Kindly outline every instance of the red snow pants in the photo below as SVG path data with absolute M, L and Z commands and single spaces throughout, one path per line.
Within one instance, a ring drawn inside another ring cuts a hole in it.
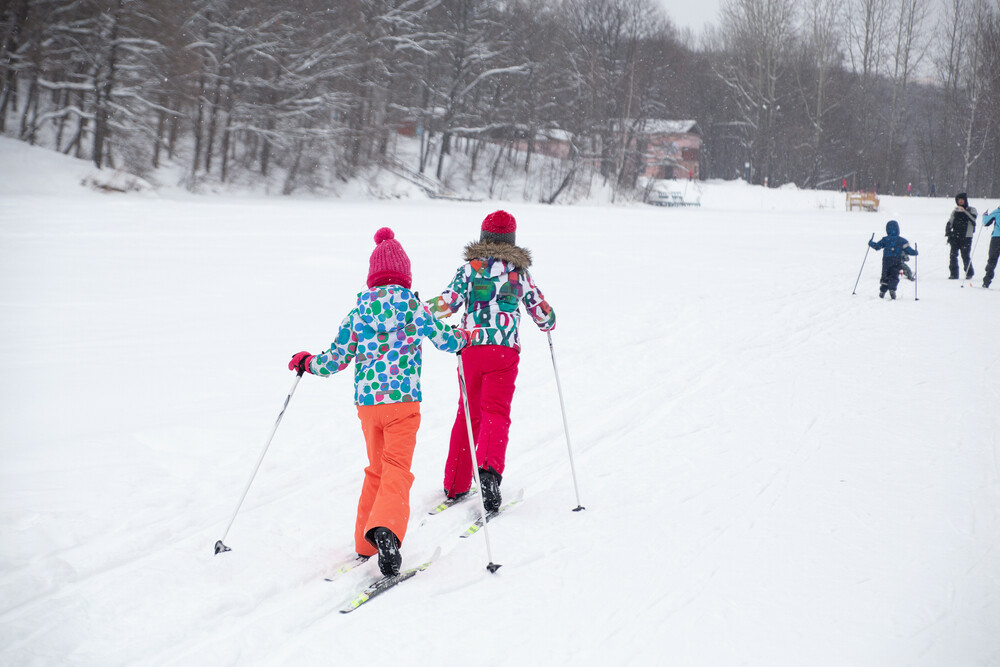
M 366 442 L 369 464 L 366 468 L 362 490 L 358 505 L 355 533 L 356 550 L 358 554 L 370 556 L 377 554 L 377 548 L 365 537 L 371 530 L 378 527 L 386 527 L 394 533 L 401 543 L 405 535 L 409 516 L 409 493 L 414 477 L 410 470 L 420 421 L 420 402 L 403 402 L 399 403 L 356 407 Z
M 472 431 L 476 442 L 478 468 L 491 469 L 502 476 L 504 470 L 510 423 L 510 412 L 519 362 L 519 352 L 513 348 L 499 345 L 477 345 L 466 348 L 461 352 L 471 416 Z M 460 391 L 457 416 L 451 434 L 449 451 L 445 466 L 444 489 L 449 496 L 469 491 L 473 476 L 464 407 Z

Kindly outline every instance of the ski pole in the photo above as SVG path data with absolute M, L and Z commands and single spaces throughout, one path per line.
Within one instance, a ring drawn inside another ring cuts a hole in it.
M 578 512 L 586 509 L 581 505 L 570 438 L 567 419 L 559 375 L 555 357 L 551 331 L 547 332 L 548 341 L 556 382 L 563 422 L 569 458 L 571 473 L 573 480 L 576 497 L 577 505 L 578 506 L 571 511 Z
M 919 300 L 917 294 L 919 274 L 918 269 L 918 260 L 919 254 L 914 255 L 914 293 L 915 301 Z M 916 243 L 914 243 L 914 250 L 918 252 L 918 248 Z
M 465 414 L 474 479 L 478 489 L 483 490 L 478 470 L 478 464 L 475 443 L 471 421 L 471 416 L 461 351 L 457 354 L 460 386 Z M 491 573 L 495 573 L 502 565 L 494 563 L 485 508 L 484 495 L 481 491 L 479 506 L 489 561 L 487 568 Z
M 292 396 L 302 376 L 304 371 L 300 370 L 297 374 L 296 378 L 286 398 L 283 406 L 275 422 L 269 437 L 260 455 L 259 459 L 234 511 L 222 538 L 215 543 L 215 555 L 232 550 L 223 543 L 246 497 L 252 483 L 259 469 Z
M 980 225 L 978 232 L 976 232 L 976 239 L 970 251 L 968 264 L 965 273 L 965 280 L 970 280 L 972 276 L 972 272 L 974 271 L 973 265 L 973 261 L 975 250 L 978 246 L 978 242 L 984 225 Z M 964 288 L 964 279 L 960 286 Z M 971 280 L 970 282 L 970 288 L 972 285 Z
M 863 270 L 867 257 L 868 251 L 870 250 L 870 246 L 866 246 L 866 251 L 861 268 L 859 271 L 859 275 L 857 279 L 855 284 L 854 291 L 852 291 L 852 295 L 856 295 L 856 289 L 861 277 Z M 874 234 L 873 232 L 870 242 L 874 240 Z

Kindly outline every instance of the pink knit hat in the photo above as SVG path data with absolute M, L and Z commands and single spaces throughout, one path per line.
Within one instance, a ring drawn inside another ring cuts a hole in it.
M 370 257 L 367 284 L 369 288 L 385 285 L 397 284 L 410 289 L 412 277 L 409 259 L 399 242 L 395 240 L 393 231 L 387 227 L 383 227 L 376 232 L 374 239 L 377 245 Z
M 498 210 L 486 216 L 481 227 L 481 241 L 491 241 L 515 244 L 516 220 L 512 215 L 503 210 Z

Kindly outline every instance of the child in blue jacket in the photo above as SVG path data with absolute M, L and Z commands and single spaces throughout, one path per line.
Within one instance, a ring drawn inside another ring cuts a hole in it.
M 883 250 L 882 269 L 879 297 L 883 298 L 888 290 L 891 298 L 895 300 L 904 253 L 913 256 L 918 254 L 917 249 L 911 248 L 907 240 L 899 235 L 899 225 L 897 221 L 891 219 L 886 225 L 886 231 L 887 235 L 877 242 L 870 240 L 868 245 L 875 250 Z

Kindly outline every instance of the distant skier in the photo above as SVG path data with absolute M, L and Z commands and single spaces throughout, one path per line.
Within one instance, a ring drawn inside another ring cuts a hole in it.
M 904 253 L 910 255 L 918 255 L 917 249 L 911 248 L 907 240 L 899 235 L 900 231 L 898 221 L 890 220 L 886 225 L 886 231 L 887 235 L 877 242 L 870 240 L 868 245 L 875 250 L 883 250 L 882 269 L 879 297 L 883 299 L 887 291 L 892 299 L 895 299 Z
M 976 209 L 970 206 L 965 192 L 956 195 L 955 199 L 956 205 L 946 225 L 945 231 L 946 237 L 950 246 L 949 279 L 959 279 L 958 257 L 961 253 L 967 279 L 974 275 L 974 270 L 971 263 L 971 246 L 975 231 L 977 213 Z
M 330 348 L 317 356 L 304 351 L 295 354 L 288 365 L 289 369 L 327 377 L 347 368 L 354 361 L 355 399 L 369 458 L 359 501 L 355 529 L 355 549 L 360 556 L 378 555 L 378 565 L 383 575 L 398 574 L 401 562 L 399 548 L 405 535 L 409 516 L 409 492 L 414 478 L 410 470 L 420 419 L 421 338 L 426 337 L 439 349 L 453 353 L 463 348 L 469 338 L 462 332 L 440 323 L 411 289 L 410 260 L 390 228 L 380 228 L 375 235 L 376 247 L 370 257 L 366 291 L 359 293 L 356 307 L 344 319 Z
M 986 266 L 983 283 L 983 288 L 989 288 L 994 276 L 994 272 L 1000 257 L 1000 206 L 991 213 L 984 214 L 983 223 L 984 227 L 993 225 L 993 229 L 989 247 L 988 261 Z
M 464 309 L 463 328 L 471 330 L 471 341 L 462 355 L 472 428 L 485 510 L 495 512 L 501 505 L 500 484 L 504 470 L 510 423 L 510 411 L 518 369 L 520 344 L 518 334 L 521 303 L 542 332 L 555 329 L 555 314 L 527 271 L 532 258 L 528 250 L 515 245 L 516 221 L 507 211 L 498 210 L 486 216 L 481 226 L 480 240 L 467 244 L 464 254 L 465 264 L 459 267 L 451 283 L 443 293 L 428 303 L 437 317 L 444 318 Z M 473 476 L 464 407 L 460 396 L 457 416 L 451 432 L 449 451 L 445 466 L 444 491 L 449 498 L 459 497 L 470 490 Z

